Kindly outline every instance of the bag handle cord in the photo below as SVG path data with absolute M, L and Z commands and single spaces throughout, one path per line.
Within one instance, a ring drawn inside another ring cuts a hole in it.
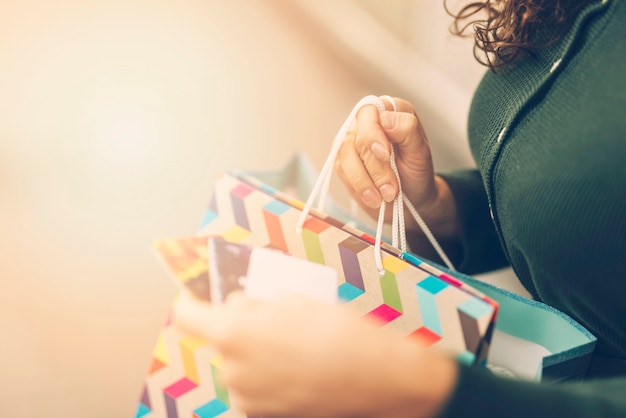
M 372 95 L 368 95 L 360 100 L 354 107 L 340 128 L 334 139 L 331 149 L 318 178 L 308 198 L 302 211 L 295 230 L 299 235 L 315 201 L 319 197 L 316 209 L 323 212 L 332 174 L 332 170 L 338 153 L 350 127 L 355 120 L 357 112 L 365 105 L 375 105 L 380 113 L 385 112 L 385 100 L 391 103 L 394 111 L 398 111 L 394 98 L 385 95 L 379 97 Z M 398 193 L 393 202 L 391 232 L 392 230 L 392 246 L 398 248 L 403 252 L 407 251 L 405 224 L 403 208 L 405 205 L 433 247 L 449 269 L 455 270 L 453 265 L 424 221 L 410 201 L 402 191 L 399 173 L 395 161 L 394 148 L 392 144 L 390 156 L 390 164 L 398 183 L 399 188 Z M 382 262 L 382 231 L 387 203 L 383 200 L 380 205 L 376 231 L 374 257 L 379 276 L 383 276 L 385 271 Z

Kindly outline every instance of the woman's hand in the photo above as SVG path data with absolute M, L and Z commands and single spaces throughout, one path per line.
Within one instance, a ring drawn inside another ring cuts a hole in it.
M 380 114 L 374 105 L 367 105 L 361 108 L 357 114 L 356 120 L 344 141 L 336 159 L 335 168 L 355 199 L 372 217 L 377 217 L 381 201 L 391 202 L 397 196 L 399 189 L 398 183 L 389 161 L 392 146 L 395 146 L 395 159 L 402 185 L 402 190 L 437 236 L 456 235 L 454 203 L 446 183 L 434 174 L 433 163 L 427 137 L 414 109 L 406 100 L 395 98 L 398 111 L 391 111 L 391 104 L 386 104 L 388 110 Z M 407 216 L 407 229 L 416 229 L 417 225 L 411 222 L 412 218 Z
M 445 357 L 357 315 L 344 306 L 326 304 L 302 298 L 287 298 L 274 301 L 261 301 L 251 300 L 240 295 L 233 297 L 222 307 L 214 307 L 194 299 L 189 294 L 183 293 L 174 311 L 175 322 L 181 327 L 211 342 L 223 356 L 221 375 L 224 384 L 229 388 L 232 407 L 252 415 L 279 417 L 297 416 L 302 417 L 433 417 L 442 406 L 454 385 L 456 370 L 453 360 Z

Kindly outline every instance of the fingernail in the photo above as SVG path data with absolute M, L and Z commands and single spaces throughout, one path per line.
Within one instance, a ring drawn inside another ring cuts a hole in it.
M 395 197 L 396 193 L 394 187 L 389 184 L 384 184 L 379 189 L 381 194 L 386 202 L 392 202 Z
M 377 195 L 374 191 L 370 189 L 366 189 L 366 190 L 362 192 L 362 197 L 365 204 L 371 208 L 378 208 L 380 205 L 379 199 Z
M 375 157 L 385 162 L 389 160 L 390 156 L 388 152 L 383 145 L 379 144 L 381 143 L 374 142 L 371 146 L 370 148 Z

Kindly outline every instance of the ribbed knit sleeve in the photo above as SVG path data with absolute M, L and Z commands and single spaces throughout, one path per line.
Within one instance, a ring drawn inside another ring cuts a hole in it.
M 439 418 L 527 418 L 531 417 L 552 418 L 611 418 L 626 417 L 626 378 L 622 377 L 618 378 L 586 381 L 582 383 L 563 383 L 555 384 L 524 382 L 496 376 L 484 369 L 461 365 L 458 382 L 455 390 Z
M 480 174 L 477 170 L 466 169 L 439 174 L 448 184 L 452 192 L 457 207 L 464 209 L 459 212 L 459 219 L 461 227 L 461 242 L 462 250 L 459 259 L 452 261 L 458 270 L 470 275 L 488 271 L 503 267 L 508 264 L 503 252 L 490 215 L 486 194 Z

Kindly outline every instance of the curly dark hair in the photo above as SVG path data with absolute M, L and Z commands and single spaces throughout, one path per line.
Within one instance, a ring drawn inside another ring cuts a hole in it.
M 474 56 L 479 62 L 495 71 L 524 56 L 532 55 L 533 52 L 560 40 L 565 34 L 571 20 L 582 7 L 591 2 L 591 0 L 495 0 L 475 1 L 465 5 L 457 12 L 452 12 L 448 6 L 448 1 L 444 0 L 444 6 L 447 13 L 453 17 L 454 21 L 450 29 L 453 34 L 465 37 L 474 37 Z M 537 35 L 539 30 L 546 30 L 551 34 L 546 38 L 539 39 Z

